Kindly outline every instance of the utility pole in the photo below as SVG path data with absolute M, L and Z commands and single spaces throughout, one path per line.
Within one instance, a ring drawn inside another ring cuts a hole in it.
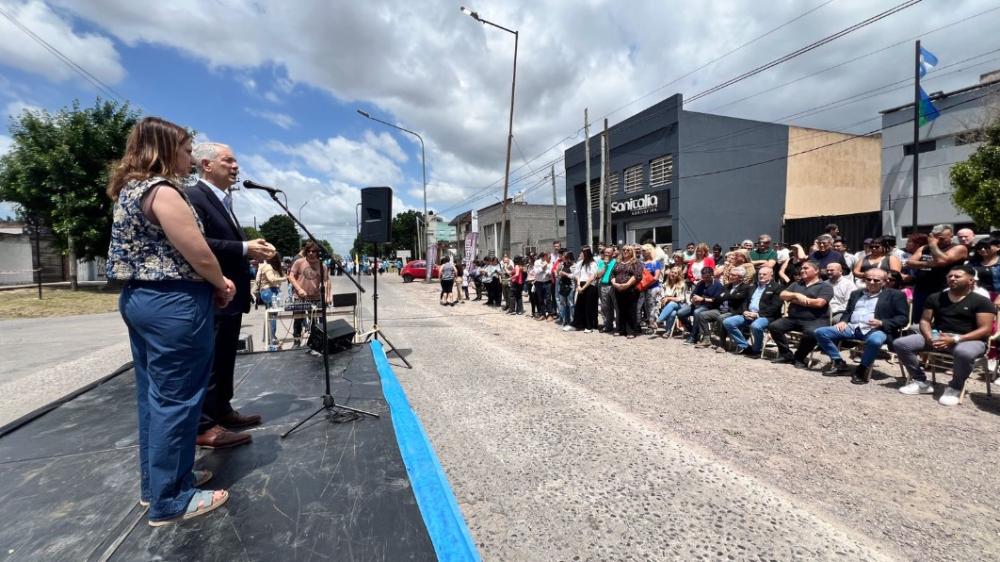
M 606 130 L 601 136 L 601 167 L 600 176 L 599 199 L 599 216 L 598 227 L 599 233 L 598 238 L 603 240 L 607 243 L 604 235 L 605 213 L 605 205 L 606 197 L 605 192 L 607 183 L 606 170 L 606 160 L 605 156 L 606 146 Z
M 913 129 L 913 151 L 912 174 L 912 233 L 917 233 L 918 221 L 918 205 L 919 191 L 918 184 L 920 143 L 919 139 L 920 119 L 920 105 L 921 101 L 920 92 L 920 57 L 921 53 L 920 40 L 917 40 L 915 44 L 915 77 L 914 100 Z
M 585 147 L 585 177 L 586 216 L 587 236 L 585 245 L 591 245 L 593 240 L 592 215 L 590 178 L 591 180 L 590 162 L 591 156 L 589 146 L 589 125 L 588 108 L 585 108 L 584 113 Z
M 610 200 L 611 196 L 610 191 L 610 166 L 611 162 L 610 153 L 610 135 L 608 125 L 608 119 L 604 118 L 604 141 L 605 151 L 604 168 L 603 172 L 607 178 L 604 187 L 605 191 L 604 206 L 602 206 L 602 211 L 606 211 L 606 225 L 601 226 L 606 228 L 605 244 L 613 244 L 612 237 L 612 218 L 610 210 Z
M 555 179 L 554 164 L 550 167 L 550 176 L 551 180 L 553 201 L 554 229 L 554 241 L 559 239 L 559 224 L 557 205 L 557 200 Z

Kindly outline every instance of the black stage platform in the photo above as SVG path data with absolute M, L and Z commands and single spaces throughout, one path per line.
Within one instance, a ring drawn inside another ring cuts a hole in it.
M 223 560 L 227 561 L 360 560 L 474 560 L 479 559 L 439 466 L 386 361 L 380 344 L 358 346 L 331 357 L 334 394 L 338 402 L 380 414 L 336 425 L 320 414 L 284 441 L 278 435 L 316 409 L 323 389 L 322 359 L 301 350 L 243 355 L 238 358 L 235 408 L 264 416 L 265 425 L 252 429 L 253 444 L 228 450 L 200 451 L 195 467 L 211 469 L 216 476 L 205 488 L 227 488 L 232 495 L 228 503 L 216 513 L 186 523 L 153 529 L 146 524 L 145 509 L 138 506 L 138 472 L 134 372 L 129 369 L 13 430 L 0 432 L 0 560 L 63 561 Z

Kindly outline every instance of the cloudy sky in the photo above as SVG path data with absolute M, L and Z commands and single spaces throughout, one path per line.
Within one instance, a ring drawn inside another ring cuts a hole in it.
M 89 105 L 99 95 L 127 100 L 145 114 L 161 116 L 199 131 L 204 138 L 231 144 L 241 162 L 243 177 L 284 188 L 294 209 L 340 252 L 349 248 L 355 233 L 355 209 L 361 186 L 388 185 L 395 189 L 394 211 L 423 207 L 420 148 L 415 138 L 357 115 L 357 109 L 420 133 L 426 142 L 428 207 L 447 217 L 497 201 L 502 191 L 514 36 L 464 16 L 457 3 L 438 0 L 363 2 L 340 0 L 136 2 L 132 0 L 0 0 L 0 113 L 6 116 L 37 108 L 56 110 L 78 99 Z M 904 0 L 645 1 L 485 0 L 469 6 L 487 19 L 520 32 L 511 192 L 527 191 L 528 200 L 546 201 L 549 165 L 554 163 L 562 201 L 562 150 L 581 140 L 584 107 L 596 124 L 606 117 L 613 124 L 677 92 L 690 96 L 899 4 Z M 750 79 L 685 105 L 685 109 L 862 133 L 879 127 L 878 110 L 907 103 L 912 93 L 912 41 L 917 38 L 940 58 L 939 68 L 926 78 L 927 91 L 949 90 L 974 84 L 981 73 L 1000 68 L 1000 3 L 977 0 L 927 0 Z M 240 192 L 236 209 L 244 224 L 260 223 L 278 211 L 268 198 Z M 109 92 L 102 93 L 69 64 L 89 71 Z M 0 127 L 0 152 L 8 150 L 11 137 Z M 30 36 L 25 29 L 48 44 L 60 57 Z

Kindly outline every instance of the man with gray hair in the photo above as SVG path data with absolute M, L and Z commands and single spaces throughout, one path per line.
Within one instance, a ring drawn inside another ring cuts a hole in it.
M 975 243 L 975 234 L 973 230 L 969 228 L 964 228 L 957 231 L 956 235 L 960 244 L 966 247 L 969 252 L 969 255 L 973 255 L 972 248 Z
M 759 271 L 760 268 L 765 267 L 773 268 L 776 264 L 778 260 L 778 255 L 776 250 L 771 247 L 772 237 L 767 234 L 762 234 L 758 237 L 757 246 L 749 252 L 749 258 L 755 269 Z
M 216 143 L 199 143 L 192 153 L 200 180 L 185 191 L 201 221 L 207 243 L 216 257 L 224 274 L 236 284 L 236 295 L 227 307 L 215 310 L 215 350 L 209 386 L 203 405 L 197 445 L 206 448 L 227 448 L 251 442 L 251 434 L 232 431 L 261 423 L 260 415 L 242 415 L 232 408 L 234 366 L 241 324 L 241 316 L 250 310 L 250 286 L 249 259 L 266 260 L 275 255 L 275 248 L 262 239 L 247 240 L 234 212 L 230 189 L 237 180 L 239 165 L 229 146 Z
M 842 254 L 832 248 L 834 240 L 833 236 L 829 234 L 822 234 L 816 240 L 816 250 L 810 255 L 808 259 L 817 263 L 820 269 L 819 270 L 823 279 L 827 279 L 826 270 L 827 266 L 831 263 L 838 263 L 842 266 L 842 271 L 850 271 Z

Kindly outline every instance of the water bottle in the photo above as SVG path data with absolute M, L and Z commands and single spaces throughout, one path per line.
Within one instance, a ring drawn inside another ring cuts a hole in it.
M 940 335 L 940 331 L 936 328 L 932 328 L 931 334 L 932 338 L 932 340 L 935 340 L 939 339 Z

